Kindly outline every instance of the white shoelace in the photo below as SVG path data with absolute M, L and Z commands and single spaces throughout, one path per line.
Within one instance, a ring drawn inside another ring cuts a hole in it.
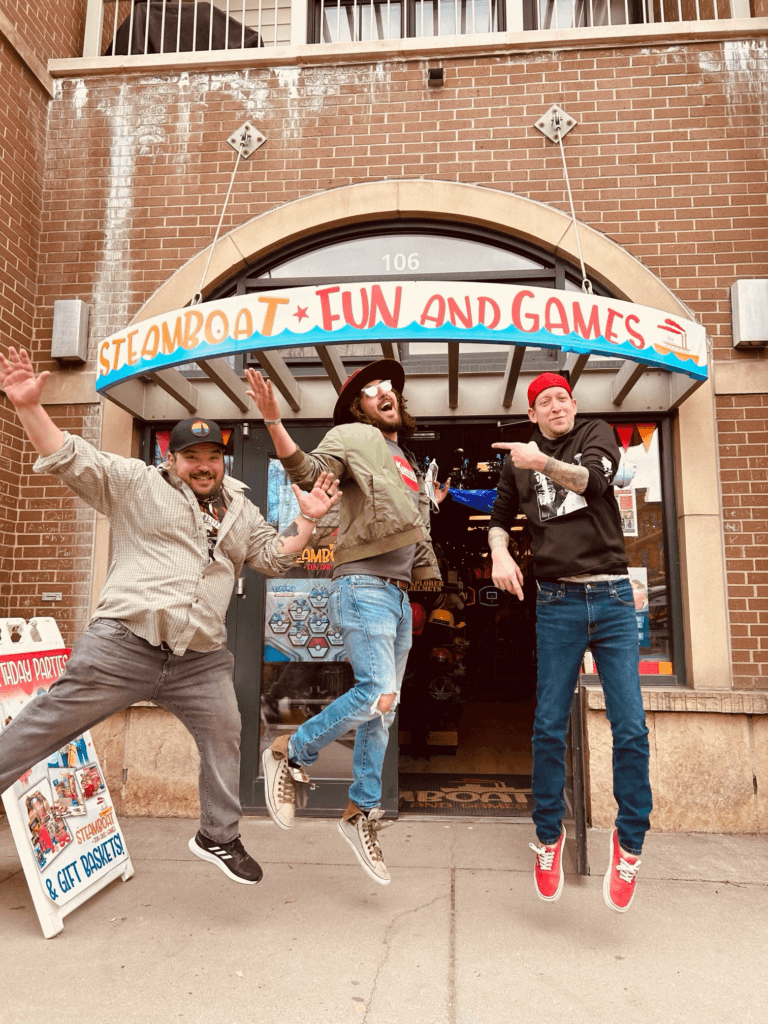
M 395 822 L 368 818 L 362 815 L 360 823 L 363 835 L 364 843 L 370 853 L 371 858 L 375 860 L 383 861 L 383 854 L 380 847 L 378 836 L 378 832 L 390 826 Z
M 551 871 L 556 851 L 555 847 L 549 848 L 542 846 L 537 846 L 530 842 L 528 847 L 536 853 L 540 869 L 544 871 Z
M 623 882 L 630 884 L 635 881 L 635 877 L 641 864 L 640 859 L 631 864 L 622 857 L 620 857 L 619 862 L 616 869 Z
M 295 768 L 289 764 L 286 758 L 281 758 L 279 766 L 277 783 L 278 799 L 280 802 L 295 803 L 296 794 L 295 783 L 309 783 L 309 779 L 305 772 L 300 768 Z

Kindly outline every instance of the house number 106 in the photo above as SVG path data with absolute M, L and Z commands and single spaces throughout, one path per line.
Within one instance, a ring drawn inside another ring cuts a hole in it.
M 412 253 L 408 254 L 400 253 L 396 253 L 393 257 L 390 253 L 382 256 L 387 272 L 395 271 L 400 272 L 406 269 L 415 270 L 419 269 L 419 262 L 418 253 Z

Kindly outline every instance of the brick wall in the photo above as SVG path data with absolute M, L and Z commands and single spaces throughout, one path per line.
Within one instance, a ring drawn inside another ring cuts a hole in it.
M 0 207 L 3 211 L 3 230 L 0 234 L 0 304 L 3 344 L 27 344 L 33 336 L 39 248 L 40 220 L 47 99 L 39 84 L 4 38 L 0 35 Z M 3 395 L 0 399 L 0 582 L 0 615 L 14 614 L 10 596 L 13 579 L 13 557 L 19 501 L 19 472 L 22 449 L 22 435 L 14 415 Z
M 760 395 L 719 396 L 717 402 L 724 517 L 724 531 L 729 594 L 729 610 L 731 626 L 734 687 L 741 689 L 768 689 L 768 396 Z
M 118 328 L 161 281 L 211 240 L 234 160 L 224 137 L 247 117 L 255 120 L 269 143 L 239 171 L 223 230 L 274 207 L 319 190 L 383 178 L 426 177 L 464 182 L 509 191 L 568 210 L 559 151 L 534 128 L 534 121 L 556 101 L 581 122 L 565 143 L 577 215 L 636 255 L 707 322 L 719 358 L 763 358 L 730 348 L 728 289 L 735 276 L 754 276 L 764 264 L 766 152 L 765 45 L 738 41 L 704 48 L 698 45 L 531 54 L 443 61 L 447 84 L 440 90 L 425 87 L 425 62 L 413 61 L 347 68 L 263 69 L 247 72 L 177 74 L 66 81 L 51 114 L 52 142 L 57 151 L 47 177 L 44 259 L 56 277 L 97 293 L 105 331 Z
M 704 46 L 700 44 L 443 59 L 447 84 L 439 90 L 425 87 L 426 61 L 383 62 L 360 66 L 113 76 L 63 81 L 51 106 L 40 234 L 41 271 L 35 337 L 43 367 L 53 300 L 63 295 L 84 299 L 91 307 L 91 345 L 128 322 L 151 292 L 212 239 L 235 159 L 224 138 L 248 118 L 267 135 L 268 144 L 240 168 L 223 228 L 224 232 L 267 210 L 318 191 L 364 181 L 410 177 L 459 181 L 518 194 L 568 211 L 560 153 L 533 125 L 554 101 L 580 122 L 564 142 L 577 216 L 625 247 L 663 280 L 707 326 L 717 359 L 763 361 L 765 352 L 736 352 L 731 348 L 729 288 L 736 277 L 768 276 L 766 261 L 766 45 L 747 39 Z M 734 641 L 739 685 L 760 686 L 759 639 L 734 617 Z M 756 612 L 760 554 L 736 555 L 729 547 L 729 571 L 747 573 L 732 561 L 753 558 L 750 582 L 731 579 L 731 600 L 748 600 L 738 587 L 753 587 L 751 608 L 733 608 L 735 614 Z M 724 484 L 745 485 L 758 496 L 759 479 L 729 478 L 732 441 L 723 441 Z M 67 572 L 77 573 L 82 555 L 73 529 L 65 543 Z M 727 491 L 729 526 L 744 514 L 744 490 Z M 82 524 L 73 505 L 57 504 L 61 523 Z M 736 399 L 722 398 L 722 415 L 743 408 Z M 749 549 L 759 548 L 766 535 L 754 531 Z M 71 604 L 72 624 L 80 612 Z
M 82 55 L 82 47 L 86 12 L 88 0 L 3 0 L 2 10 L 37 58 L 44 63 L 50 58 L 76 57 Z
M 90 575 L 93 512 L 73 506 L 74 498 L 53 481 L 30 477 L 33 454 L 4 395 L 0 399 L 0 616 L 55 615 L 69 643 L 81 627 L 87 612 L 86 580 Z M 46 346 L 38 320 L 40 229 L 49 97 L 14 49 L 0 35 L 0 207 L 3 211 L 3 229 L 0 233 L 0 307 L 3 348 L 22 345 L 30 349 L 37 363 Z M 3 12 L 21 33 L 33 53 L 43 62 L 50 56 L 68 56 L 80 54 L 86 0 L 52 0 L 44 5 L 11 0 L 3 4 Z M 85 418 L 91 408 L 84 410 L 61 408 L 56 413 L 62 424 L 97 439 L 94 423 Z M 42 589 L 61 590 L 66 596 L 61 605 L 42 605 L 38 598 Z

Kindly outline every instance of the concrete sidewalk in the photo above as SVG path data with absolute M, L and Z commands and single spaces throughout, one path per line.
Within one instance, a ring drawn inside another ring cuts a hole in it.
M 265 879 L 257 886 L 240 886 L 189 853 L 187 843 L 197 824 L 183 819 L 124 819 L 121 824 L 137 874 L 127 884 L 118 880 L 66 919 L 64 931 L 54 940 L 43 939 L 6 822 L 0 824 L 0 930 L 4 963 L 1 1024 L 29 1024 L 33 1021 L 90 1024 L 522 1024 L 763 1024 L 768 1018 L 768 836 L 649 835 L 634 905 L 625 916 L 609 912 L 602 899 L 602 877 L 607 861 L 608 833 L 590 834 L 591 877 L 568 876 L 561 901 L 548 906 L 533 894 L 530 824 L 401 820 L 381 836 L 393 883 L 385 888 L 368 881 L 331 821 L 300 820 L 292 833 L 279 832 L 268 820 L 244 820 L 243 843 L 265 867 Z

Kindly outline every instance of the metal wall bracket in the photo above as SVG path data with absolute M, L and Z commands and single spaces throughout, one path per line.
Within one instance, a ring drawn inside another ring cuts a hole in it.
M 245 122 L 241 127 L 228 137 L 226 141 L 235 151 L 240 153 L 241 157 L 247 159 L 251 155 L 262 145 L 267 141 L 265 136 L 249 122 Z
M 550 141 L 557 143 L 579 123 L 555 103 L 535 124 L 535 127 L 541 131 Z

